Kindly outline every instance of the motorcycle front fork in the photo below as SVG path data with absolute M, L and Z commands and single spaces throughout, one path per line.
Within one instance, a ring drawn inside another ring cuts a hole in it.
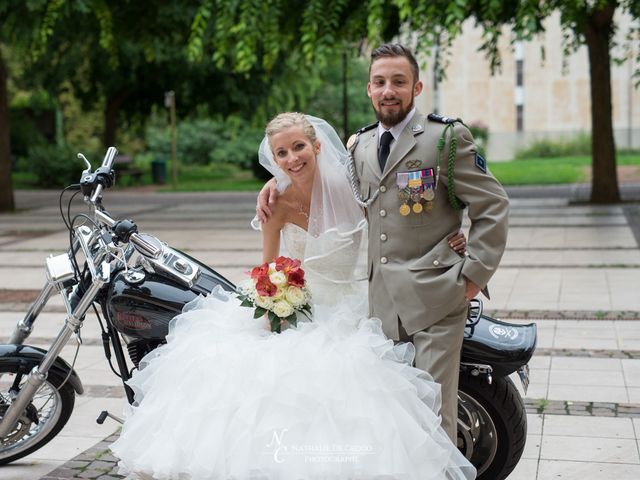
M 32 332 L 34 323 L 49 299 L 55 289 L 54 284 L 49 281 L 47 282 L 23 319 L 18 322 L 9 341 L 9 344 L 22 345 Z
M 72 308 L 67 298 L 63 295 L 68 313 L 64 324 L 51 346 L 43 358 L 40 364 L 32 369 L 18 394 L 13 398 L 0 423 L 0 439 L 4 438 L 14 427 L 21 415 L 38 390 L 46 380 L 48 371 L 70 338 L 80 327 L 87 311 L 105 282 L 97 277 L 86 291 L 76 306 Z M 11 343 L 21 345 L 31 333 L 35 320 L 55 289 L 62 290 L 62 285 L 64 278 L 54 272 L 55 266 L 47 260 L 47 282 L 23 320 L 18 323 L 11 338 Z M 63 255 L 55 257 L 62 261 Z M 73 271 L 71 267 L 65 265 L 64 269 L 69 268 Z M 67 253 L 67 260 L 70 264 L 69 257 Z

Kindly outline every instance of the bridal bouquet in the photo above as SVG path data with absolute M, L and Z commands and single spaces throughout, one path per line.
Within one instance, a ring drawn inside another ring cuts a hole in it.
M 281 256 L 270 263 L 265 263 L 252 269 L 249 273 L 250 279 L 239 286 L 239 297 L 242 301 L 242 306 L 255 308 L 254 319 L 267 314 L 270 321 L 271 330 L 280 334 L 282 321 L 286 321 L 295 326 L 297 322 L 296 312 L 300 311 L 310 315 L 311 308 L 309 303 L 311 296 L 306 284 L 300 261 Z

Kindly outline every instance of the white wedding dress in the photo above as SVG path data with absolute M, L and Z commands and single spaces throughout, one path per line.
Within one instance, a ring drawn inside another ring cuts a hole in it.
M 270 333 L 266 319 L 253 319 L 253 309 L 241 307 L 237 298 L 219 290 L 197 300 L 172 322 L 167 344 L 147 355 L 129 383 L 136 393 L 136 404 L 112 450 L 121 460 L 121 474 L 138 473 L 158 479 L 231 480 L 327 480 L 386 479 L 411 480 L 475 478 L 475 471 L 439 427 L 440 386 L 422 371 L 410 366 L 414 352 L 412 344 L 395 345 L 383 335 L 379 320 L 366 318 L 366 296 L 353 285 L 333 284 L 308 275 L 308 283 L 315 300 L 313 322 L 303 321 L 279 334 Z M 288 253 L 301 259 L 307 232 L 291 223 L 283 228 L 283 237 Z M 341 265 L 340 252 L 335 255 L 335 265 Z

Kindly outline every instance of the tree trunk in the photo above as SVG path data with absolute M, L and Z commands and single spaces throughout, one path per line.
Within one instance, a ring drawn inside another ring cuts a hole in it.
M 343 143 L 346 144 L 348 139 L 351 134 L 349 127 L 349 114 L 348 91 L 348 55 L 347 48 L 345 45 L 343 48 L 342 63 L 342 85 L 343 103 L 342 108 L 343 112 Z
M 592 174 L 591 195 L 590 202 L 595 203 L 614 203 L 620 201 L 620 194 L 618 184 L 616 166 L 616 157 L 613 130 L 611 94 L 610 55 L 610 42 L 613 31 L 613 17 L 616 6 L 612 4 L 607 4 L 592 12 L 588 18 L 585 29 L 585 36 L 589 54 L 590 72 L 592 131 Z
M 9 110 L 9 102 L 7 85 L 8 75 L 7 69 L 0 52 L 0 212 L 13 211 L 15 207 L 11 174 L 11 158 L 10 135 Z
M 111 146 L 115 146 L 117 133 L 118 121 L 118 116 L 120 108 L 123 103 L 130 94 L 131 90 L 120 90 L 108 96 L 106 100 L 105 115 L 104 146 L 107 148 Z

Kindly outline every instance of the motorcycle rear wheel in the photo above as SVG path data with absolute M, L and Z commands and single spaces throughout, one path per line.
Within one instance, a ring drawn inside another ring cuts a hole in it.
M 501 480 L 507 478 L 519 461 L 525 447 L 527 426 L 525 405 L 517 389 L 511 380 L 507 377 L 494 378 L 492 384 L 488 383 L 487 379 L 474 376 L 467 372 L 461 372 L 459 380 L 458 421 L 458 447 L 477 469 L 478 473 L 477 480 Z
M 55 437 L 67 422 L 73 410 L 75 401 L 75 392 L 71 384 L 66 383 L 60 387 L 64 379 L 51 373 L 40 388 L 27 408 L 20 417 L 18 423 L 8 435 L 0 440 L 0 465 L 4 465 L 26 456 L 42 447 Z M 0 420 L 9 404 L 9 389 L 12 385 L 20 367 L 16 365 L 1 365 L 0 370 Z M 26 381 L 27 373 L 22 376 L 21 385 Z M 33 421 L 37 417 L 39 424 Z

